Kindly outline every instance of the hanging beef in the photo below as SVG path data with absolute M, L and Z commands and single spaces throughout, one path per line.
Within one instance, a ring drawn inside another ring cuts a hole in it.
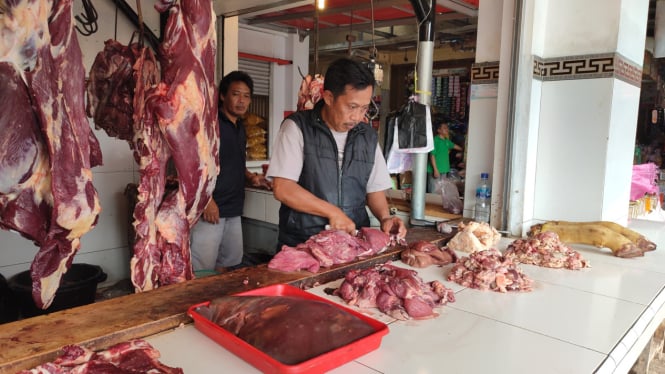
M 323 76 L 319 74 L 315 74 L 314 77 L 308 74 L 303 79 L 298 92 L 297 109 L 299 111 L 313 109 L 314 105 L 322 98 L 324 82 Z
M 92 180 L 91 168 L 102 164 L 101 150 L 84 112 L 84 84 L 82 55 L 73 26 L 71 0 L 55 1 L 20 0 L 4 3 L 0 17 L 0 36 L 11 43 L 0 43 L 0 74 L 3 83 L 0 89 L 0 126 L 3 130 L 1 136 L 0 227 L 15 230 L 40 247 L 31 265 L 33 299 L 38 307 L 47 308 L 52 302 L 62 276 L 71 265 L 73 257 L 80 247 L 80 238 L 94 227 L 101 208 Z
M 124 46 L 115 41 L 106 41 L 105 50 L 99 53 L 91 70 L 88 88 L 89 104 L 88 113 L 108 134 L 128 141 L 140 170 L 137 200 L 133 214 L 136 235 L 133 256 L 131 261 L 132 281 L 137 291 L 144 291 L 193 278 L 189 242 L 190 230 L 200 215 L 212 194 L 219 169 L 219 137 L 217 121 L 217 97 L 214 79 L 216 48 L 215 16 L 210 2 L 195 0 L 182 0 L 177 6 L 173 1 L 157 2 L 156 9 L 170 12 L 165 31 L 164 42 L 159 49 L 159 64 L 150 50 L 135 44 Z M 178 189 L 166 191 L 166 165 L 171 158 L 177 171 Z

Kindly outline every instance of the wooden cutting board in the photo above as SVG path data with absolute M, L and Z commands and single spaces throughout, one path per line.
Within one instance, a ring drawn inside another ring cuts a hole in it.
M 369 267 L 397 259 L 402 249 L 397 246 L 371 258 L 323 269 L 315 274 L 303 271 L 287 273 L 268 269 L 266 264 L 241 269 L 223 274 L 201 278 L 178 284 L 161 287 L 151 291 L 123 296 L 79 307 L 0 325 L 0 373 L 15 373 L 20 370 L 30 368 L 57 358 L 61 347 L 68 344 L 78 344 L 94 350 L 104 349 L 114 344 L 159 333 L 192 322 L 186 311 L 191 306 L 217 297 L 275 284 L 284 283 L 294 285 L 304 289 L 342 278 L 349 270 Z M 453 234 L 443 235 L 430 228 L 410 228 L 407 237 L 407 242 L 422 240 L 440 243 L 450 238 Z
M 443 220 L 452 220 L 461 219 L 462 215 L 449 213 L 443 210 L 443 208 L 441 204 L 426 203 L 425 206 L 424 215 L 427 216 L 440 218 Z M 411 202 L 403 199 L 391 198 L 389 201 L 389 205 L 399 210 L 407 213 L 411 213 Z

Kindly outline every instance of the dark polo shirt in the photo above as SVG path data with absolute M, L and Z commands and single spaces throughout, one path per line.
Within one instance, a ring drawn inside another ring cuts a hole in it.
M 219 118 L 220 136 L 220 173 L 217 179 L 213 197 L 219 208 L 220 216 L 223 218 L 241 216 L 243 212 L 245 193 L 244 189 L 245 185 L 246 155 L 246 134 L 244 125 L 242 119 L 238 118 L 236 127 L 220 110 Z

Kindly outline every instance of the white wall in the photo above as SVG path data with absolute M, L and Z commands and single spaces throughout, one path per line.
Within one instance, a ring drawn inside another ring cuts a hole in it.
M 297 95 L 302 79 L 298 69 L 305 74 L 309 71 L 309 41 L 308 36 L 301 42 L 298 35 L 262 29 L 245 25 L 239 26 L 237 51 L 267 57 L 293 61 L 293 64 L 280 65 L 276 63 L 271 63 L 270 101 L 269 138 L 269 153 L 274 142 L 285 111 L 296 111 Z M 249 161 L 247 167 L 254 168 L 259 167 L 265 161 Z

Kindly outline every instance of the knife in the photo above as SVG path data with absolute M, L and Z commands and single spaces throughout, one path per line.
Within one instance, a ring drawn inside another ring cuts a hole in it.
M 330 225 L 328 224 L 326 224 L 324 228 L 326 230 L 330 230 L 332 229 Z M 353 236 L 358 236 L 359 232 L 357 229 L 355 231 L 354 229 Z

